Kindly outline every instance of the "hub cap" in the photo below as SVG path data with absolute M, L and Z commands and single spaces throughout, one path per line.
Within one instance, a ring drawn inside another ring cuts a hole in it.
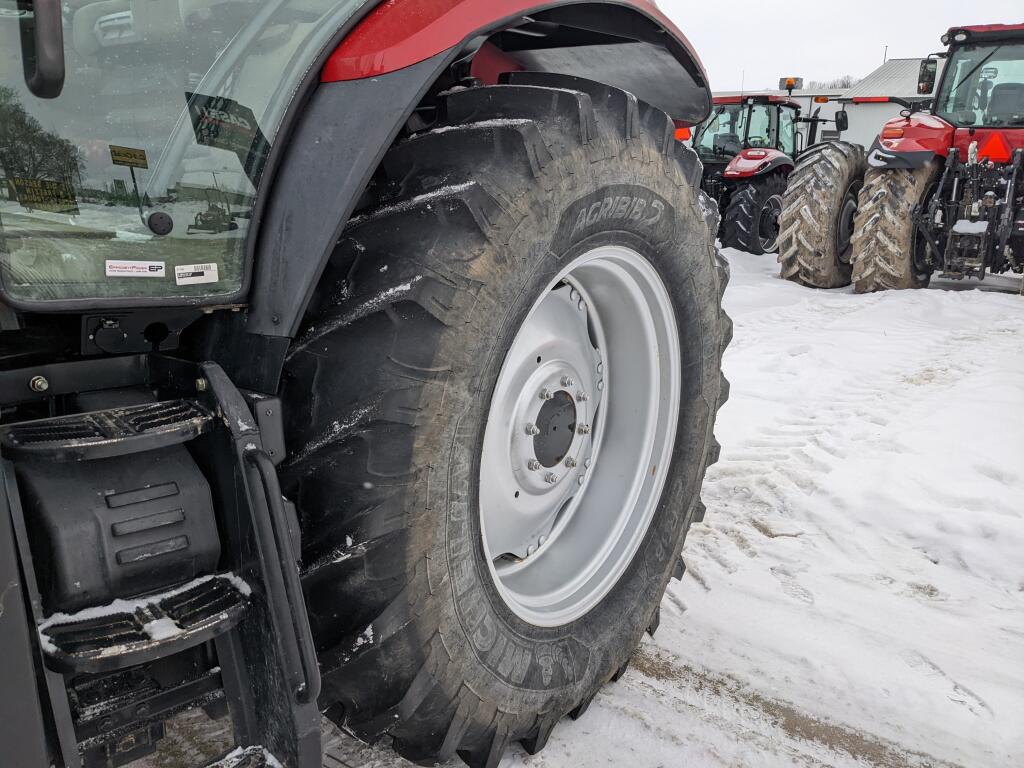
M 660 498 L 673 447 L 680 406 L 680 357 L 678 331 L 669 294 L 654 268 L 638 252 L 619 246 L 603 246 L 578 257 L 558 276 L 532 308 L 506 356 L 491 401 L 480 466 L 480 512 L 485 552 L 496 587 L 508 606 L 523 619 L 541 627 L 569 623 L 594 607 L 620 578 L 643 539 Z

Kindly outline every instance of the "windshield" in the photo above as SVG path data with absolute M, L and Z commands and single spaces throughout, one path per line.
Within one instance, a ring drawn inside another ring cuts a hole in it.
M 951 53 L 936 103 L 936 114 L 954 125 L 961 127 L 1007 126 L 1024 126 L 1024 43 L 1008 44 L 968 45 L 955 48 Z
M 237 294 L 243 286 L 244 253 L 256 192 L 270 148 L 297 83 L 338 28 L 367 0 L 66 0 L 61 2 L 66 76 L 63 91 L 55 100 L 38 98 L 26 88 L 23 59 L 32 62 L 31 34 L 23 50 L 21 33 L 33 23 L 30 3 L 0 0 L 0 276 L 6 296 L 25 302 L 77 299 L 196 299 Z
M 716 106 L 710 116 L 698 129 L 694 142 L 694 148 L 703 159 L 713 159 L 726 160 L 735 156 L 746 147 L 770 147 L 770 111 L 768 105 L 729 104 Z

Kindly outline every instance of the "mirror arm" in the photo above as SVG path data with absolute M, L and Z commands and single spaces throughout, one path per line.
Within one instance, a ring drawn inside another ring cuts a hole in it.
M 65 77 L 65 67 L 62 14 L 60 0 L 34 0 L 32 17 L 24 16 L 21 20 L 21 33 L 22 53 L 26 84 L 31 92 L 38 97 L 49 99 L 57 98 L 62 93 Z

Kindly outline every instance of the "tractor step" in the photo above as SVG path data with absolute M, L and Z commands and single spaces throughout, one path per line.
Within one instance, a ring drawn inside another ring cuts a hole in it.
M 34 630 L 12 644 L 19 662 L 36 672 L 41 710 L 32 716 L 44 738 L 26 746 L 25 754 L 46 754 L 67 768 L 117 768 L 152 752 L 164 734 L 165 721 L 182 712 L 201 707 L 212 719 L 229 716 L 235 750 L 214 764 L 218 768 L 320 768 L 319 667 L 298 571 L 298 527 L 278 481 L 274 458 L 284 456 L 281 426 L 270 417 L 280 410 L 260 398 L 260 418 L 255 417 L 245 397 L 218 365 L 169 360 L 154 355 L 140 368 L 154 376 L 130 385 L 141 391 L 177 392 L 179 399 L 139 405 L 124 387 L 78 403 L 124 403 L 115 407 L 0 427 L 0 518 L 10 517 L 7 547 L 0 524 L 0 556 L 14 543 Z M 76 367 L 70 365 L 59 376 L 74 382 Z M 0 621 L 0 642 L 12 622 Z M 36 757 L 17 765 L 43 765 Z
M 55 461 L 78 461 L 126 455 L 184 443 L 208 431 L 213 423 L 213 414 L 208 410 L 192 400 L 173 400 L 144 405 L 124 407 L 45 419 L 0 427 L 0 449 L 5 457 L 11 459 L 41 459 Z
M 208 765 L 204 768 L 281 768 L 282 763 L 261 746 L 252 746 L 248 747 L 235 749 L 227 755 Z
M 61 672 L 106 672 L 144 663 L 193 646 L 211 639 L 232 629 L 243 617 L 248 606 L 251 590 L 247 583 L 231 573 L 199 578 L 174 589 L 133 600 L 116 600 L 107 606 L 86 608 L 71 614 L 54 614 L 39 625 L 40 641 L 50 666 Z

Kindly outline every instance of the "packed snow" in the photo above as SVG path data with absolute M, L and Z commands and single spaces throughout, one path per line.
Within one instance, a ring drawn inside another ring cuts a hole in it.
M 704 523 L 693 527 L 685 548 L 686 576 L 668 589 L 656 638 L 645 640 L 624 679 L 605 688 L 581 720 L 560 722 L 545 750 L 532 758 L 515 746 L 501 765 L 505 768 L 572 768 L 596 766 L 723 768 L 814 766 L 1017 768 L 1024 753 L 1024 303 L 1019 280 L 992 276 L 984 282 L 942 283 L 928 290 L 856 295 L 849 289 L 815 291 L 779 280 L 775 259 L 726 250 L 733 272 L 725 303 L 735 323 L 735 339 L 723 361 L 733 395 L 717 420 L 722 460 L 709 471 L 703 494 L 708 510 Z M 327 751 L 348 766 L 410 766 L 383 747 L 365 747 L 334 730 Z

